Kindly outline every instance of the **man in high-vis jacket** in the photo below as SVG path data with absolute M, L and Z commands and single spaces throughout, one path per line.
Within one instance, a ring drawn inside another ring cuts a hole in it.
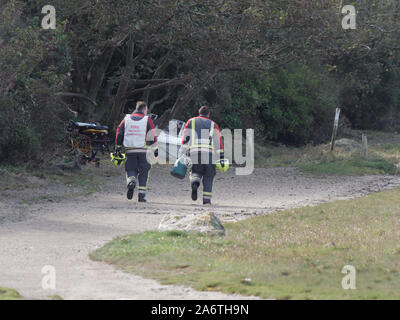
M 216 161 L 219 157 L 219 162 L 224 167 L 224 153 L 222 139 L 219 127 L 215 122 L 210 119 L 210 109 L 206 106 L 202 106 L 199 110 L 199 116 L 189 119 L 185 125 L 183 133 L 182 144 L 180 154 L 186 153 L 190 158 L 192 162 L 192 167 L 190 177 L 191 188 L 192 190 L 191 197 L 194 202 L 198 199 L 197 192 L 202 180 L 203 183 L 203 204 L 211 204 L 211 200 L 213 189 L 213 183 L 216 172 Z
M 138 180 L 139 184 L 138 199 L 139 202 L 146 202 L 146 194 L 149 178 L 149 173 L 152 165 L 147 161 L 146 154 L 150 147 L 151 146 L 156 146 L 157 140 L 154 124 L 151 118 L 147 116 L 148 108 L 146 103 L 140 100 L 136 105 L 136 110 L 131 114 L 126 115 L 118 127 L 116 134 L 115 144 L 117 153 L 121 150 L 122 146 L 125 148 L 125 152 L 127 156 L 127 160 L 125 164 L 127 183 L 127 198 L 131 200 Z

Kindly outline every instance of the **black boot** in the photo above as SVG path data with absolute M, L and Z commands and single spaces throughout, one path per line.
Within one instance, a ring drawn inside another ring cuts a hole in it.
M 200 182 L 193 182 L 191 185 L 192 191 L 191 195 L 191 199 L 194 201 L 196 201 L 198 197 L 197 191 L 200 184 L 198 183 Z
M 211 205 L 211 199 L 203 199 L 203 205 Z
M 139 193 L 138 200 L 138 202 L 147 202 L 146 197 L 145 199 L 146 195 L 142 193 Z
M 135 186 L 135 182 L 131 181 L 127 186 L 128 190 L 127 191 L 127 197 L 130 201 L 133 197 Z

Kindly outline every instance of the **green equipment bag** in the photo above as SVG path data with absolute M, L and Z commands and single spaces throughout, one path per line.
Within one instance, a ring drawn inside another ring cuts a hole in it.
M 186 157 L 181 157 L 177 159 L 171 171 L 171 175 L 175 177 L 180 179 L 184 179 L 186 175 L 188 168 L 190 165 L 190 159 Z

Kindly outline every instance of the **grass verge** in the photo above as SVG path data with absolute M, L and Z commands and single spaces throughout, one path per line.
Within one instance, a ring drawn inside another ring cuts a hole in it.
M 0 287 L 0 300 L 22 300 L 22 298 L 18 292 L 16 290 L 2 287 Z
M 280 146 L 265 146 L 255 145 L 255 163 L 257 167 L 266 167 L 289 166 L 296 167 L 305 172 L 317 174 L 334 175 L 374 175 L 387 174 L 392 175 L 400 173 L 400 135 L 387 135 L 382 138 L 382 134 L 371 132 L 369 134 L 371 141 L 369 148 L 369 157 L 365 158 L 361 153 L 361 149 L 353 146 L 336 146 L 334 152 L 329 153 L 329 145 L 307 146 L 299 148 Z M 357 144 L 358 140 L 350 140 Z M 399 142 L 392 142 L 397 139 Z
M 165 284 L 183 284 L 191 286 L 198 290 L 255 295 L 264 298 L 289 299 L 400 299 L 400 189 L 375 194 L 362 198 L 344 201 L 338 201 L 313 207 L 307 207 L 256 217 L 236 223 L 226 224 L 227 235 L 223 237 L 211 237 L 181 232 L 148 232 L 117 238 L 91 254 L 91 258 L 115 264 L 127 271 L 156 279 Z M 345 265 L 353 265 L 356 269 L 356 290 L 343 290 L 341 284 L 344 274 L 340 273 Z

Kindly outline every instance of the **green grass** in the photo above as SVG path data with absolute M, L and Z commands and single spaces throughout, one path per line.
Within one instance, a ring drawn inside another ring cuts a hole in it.
M 91 254 L 91 258 L 115 264 L 127 271 L 156 279 L 165 284 L 187 284 L 198 290 L 207 290 L 258 296 L 264 298 L 289 299 L 400 299 L 400 189 L 379 193 L 362 198 L 285 211 L 257 217 L 236 223 L 225 224 L 227 233 L 225 237 L 211 237 L 181 232 L 147 232 L 117 238 Z M 343 265 L 354 265 L 357 271 L 357 290 L 343 290 L 341 286 Z
M 22 298 L 18 292 L 16 290 L 2 287 L 0 287 L 0 300 L 22 300 Z
M 255 145 L 255 165 L 258 167 L 283 167 L 287 166 L 296 167 L 305 172 L 318 174 L 337 175 L 368 175 L 389 174 L 391 175 L 400 173 L 400 135 L 375 132 L 368 132 L 369 140 L 369 158 L 363 157 L 360 149 L 354 149 L 350 147 L 341 147 L 337 146 L 331 154 L 329 144 L 316 146 L 309 145 L 304 147 L 297 148 L 291 147 L 267 145 L 265 146 Z M 350 137 L 355 141 L 360 143 L 356 137 Z
M 50 300 L 64 300 L 61 296 L 57 295 L 50 295 L 46 297 Z

